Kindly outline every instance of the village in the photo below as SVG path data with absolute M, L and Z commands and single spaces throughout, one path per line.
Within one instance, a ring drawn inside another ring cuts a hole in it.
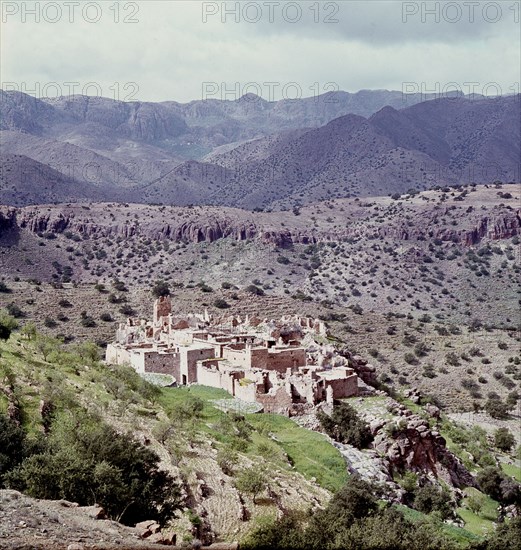
M 197 384 L 223 389 L 242 401 L 259 404 L 264 412 L 281 414 L 291 416 L 324 401 L 331 403 L 336 399 L 358 395 L 358 377 L 347 358 L 337 353 L 326 337 L 326 328 L 323 322 L 309 317 L 285 316 L 278 320 L 270 320 L 247 316 L 212 316 L 205 310 L 203 314 L 174 315 L 170 297 L 164 296 L 155 300 L 152 322 L 136 319 L 128 319 L 126 324 L 120 324 L 116 334 L 116 340 L 106 348 L 106 361 L 110 364 L 128 364 L 140 374 L 157 373 L 172 375 L 178 386 Z

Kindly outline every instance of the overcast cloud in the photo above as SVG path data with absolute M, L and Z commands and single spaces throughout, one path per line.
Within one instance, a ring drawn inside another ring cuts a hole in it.
M 173 0 L 132 2 L 111 0 L 94 2 L 26 2 L 2 0 L 1 75 L 2 88 L 19 89 L 35 95 L 67 95 L 71 90 L 121 99 L 149 101 L 188 101 L 205 97 L 234 99 L 246 92 L 257 92 L 267 99 L 304 96 L 331 90 L 389 89 L 430 92 L 447 86 L 468 91 L 472 81 L 475 92 L 493 94 L 519 91 L 521 64 L 520 0 L 493 2 L 411 2 L 379 1 L 221 2 L 181 1 Z

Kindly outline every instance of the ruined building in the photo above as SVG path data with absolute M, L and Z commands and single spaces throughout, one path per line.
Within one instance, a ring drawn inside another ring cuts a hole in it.
M 107 347 L 106 362 L 113 364 L 128 364 L 139 373 L 160 373 L 173 375 L 178 385 L 200 384 L 223 389 L 235 397 L 248 402 L 258 402 L 264 411 L 290 415 L 295 411 L 320 402 L 357 395 L 359 379 L 345 357 L 337 354 L 333 346 L 328 343 L 323 322 L 306 317 L 287 316 L 277 320 L 262 320 L 256 317 L 212 316 L 207 313 L 178 316 L 173 314 L 170 297 L 162 297 L 155 301 L 152 322 L 130 319 L 117 330 L 116 341 Z

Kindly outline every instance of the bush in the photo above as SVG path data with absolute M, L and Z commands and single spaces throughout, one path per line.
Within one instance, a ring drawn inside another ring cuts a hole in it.
M 219 298 L 215 300 L 213 304 L 216 308 L 222 309 L 226 309 L 230 307 L 229 303 L 225 300 L 221 298 Z
M 497 448 L 505 452 L 509 452 L 515 444 L 516 441 L 514 436 L 508 428 L 500 428 L 495 432 L 494 439 L 494 443 Z
M 501 483 L 504 479 L 504 475 L 496 466 L 488 466 L 479 472 L 476 478 L 480 490 L 495 500 L 500 501 L 502 497 L 501 488 Z
M 246 287 L 246 291 L 252 294 L 259 296 L 263 296 L 265 293 L 263 289 L 253 284 Z
M 105 509 L 110 518 L 131 525 L 146 519 L 153 519 L 163 524 L 172 517 L 181 504 L 180 487 L 168 473 L 159 469 L 159 456 L 128 435 L 120 434 L 97 418 L 79 413 L 70 418 L 62 417 L 54 422 L 44 450 L 27 458 L 6 477 L 9 487 L 20 490 L 35 498 L 72 500 L 82 505 L 91 505 L 97 503 Z
M 96 327 L 96 323 L 94 319 L 90 316 L 88 315 L 83 315 L 81 319 L 81 324 L 83 327 L 90 328 Z
M 0 281 L 0 293 L 11 293 L 11 289 L 6 285 L 4 281 Z
M 118 291 L 121 292 L 125 292 L 128 290 L 124 282 L 118 280 L 114 280 L 113 283 L 113 288 Z
M 349 444 L 359 448 L 365 448 L 373 439 L 368 424 L 360 419 L 355 409 L 345 402 L 335 403 L 331 417 L 321 411 L 317 412 L 317 417 L 325 432 L 331 437 L 337 441 Z
M 119 309 L 119 310 L 123 315 L 130 316 L 134 315 L 135 311 L 130 305 L 126 304 Z
M 456 367 L 460 365 L 459 357 L 458 357 L 456 353 L 452 352 L 449 352 L 446 356 L 446 362 L 450 365 Z
M 152 288 L 152 293 L 154 297 L 158 298 L 162 296 L 169 296 L 170 294 L 170 289 L 168 284 L 164 281 L 161 280 L 156 282 Z
M 18 323 L 15 318 L 7 313 L 6 311 L 0 310 L 0 340 L 8 340 L 13 330 L 18 329 Z
M 21 463 L 24 455 L 23 451 L 25 443 L 25 432 L 21 427 L 8 417 L 4 415 L 0 415 L 0 488 L 4 488 L 4 480 L 5 474 Z
M 485 409 L 488 414 L 493 418 L 498 419 L 507 419 L 509 416 L 509 406 L 505 403 L 498 399 L 489 398 L 485 405 Z
M 15 319 L 22 318 L 26 315 L 24 313 L 18 305 L 12 302 L 8 304 L 7 303 L 6 309 L 9 315 L 15 318 Z
M 452 514 L 451 501 L 451 496 L 448 490 L 444 487 L 440 487 L 432 483 L 428 483 L 417 490 L 414 500 L 414 508 L 423 513 L 428 514 L 435 511 L 439 513 L 444 520 Z

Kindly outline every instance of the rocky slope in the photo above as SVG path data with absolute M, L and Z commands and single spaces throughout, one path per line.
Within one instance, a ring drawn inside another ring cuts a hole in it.
M 400 110 L 387 106 L 368 119 L 353 115 L 338 118 L 323 127 L 273 140 L 265 138 L 245 144 L 233 150 L 211 158 L 211 162 L 236 171 L 236 177 L 231 179 L 221 191 L 230 203 L 250 208 L 308 203 L 333 197 L 381 195 L 404 192 L 411 188 L 426 189 L 434 186 L 458 183 L 491 183 L 496 180 L 510 182 L 519 180 L 519 151 L 521 147 L 519 126 L 520 104 L 519 95 L 495 100 L 443 99 L 425 102 Z
M 42 100 L 21 93 L 0 91 L 0 144 L 5 155 L 22 155 L 26 164 L 21 171 L 28 171 L 33 161 L 58 172 L 64 185 L 55 187 L 53 201 L 84 200 L 86 196 L 99 201 L 98 188 L 108 200 L 184 205 L 195 204 L 283 208 L 333 197 L 365 196 L 408 191 L 411 187 L 426 189 L 438 184 L 519 180 L 519 95 L 492 99 L 454 97 L 417 102 L 426 97 L 407 97 L 395 92 L 336 93 L 303 100 L 268 102 L 250 94 L 234 101 L 210 100 L 183 105 L 172 102 L 157 103 L 124 102 L 81 96 Z M 43 202 L 39 182 L 59 177 L 51 173 L 27 180 L 7 168 L 0 177 L 0 201 L 12 204 L 35 204 Z M 15 198 L 11 189 L 22 191 Z
M 386 198 L 378 197 L 367 203 L 339 200 L 326 206 L 327 218 L 316 219 L 317 212 L 322 212 L 320 205 L 302 209 L 297 215 L 290 213 L 281 218 L 277 213 L 255 213 L 229 208 L 204 207 L 186 208 L 115 204 L 36 206 L 21 208 L 2 207 L 0 211 L 0 226 L 4 232 L 24 229 L 35 234 L 42 233 L 61 234 L 68 231 L 85 238 L 119 237 L 126 238 L 137 236 L 174 242 L 209 243 L 228 238 L 238 241 L 255 240 L 282 248 L 300 244 L 312 244 L 353 239 L 388 239 L 420 243 L 428 239 L 463 245 L 467 247 L 477 245 L 483 240 L 503 240 L 521 234 L 521 209 L 517 208 L 519 199 L 519 187 L 511 185 L 500 189 L 477 187 L 453 195 L 454 202 L 440 201 L 441 192 L 433 192 L 411 197 L 404 203 Z M 457 223 L 446 223 L 448 217 L 453 218 Z M 505 193 L 511 198 L 503 199 Z
M 231 208 L 150 206 L 112 203 L 30 207 L 22 208 L 4 207 L 0 209 L 0 268 L 8 279 L 18 278 L 60 282 L 92 283 L 120 278 L 130 285 L 146 285 L 158 278 L 190 286 L 211 281 L 213 287 L 226 283 L 245 288 L 254 283 L 264 292 L 278 296 L 288 294 L 302 300 L 321 302 L 381 313 L 423 316 L 434 315 L 446 322 L 492 324 L 499 327 L 512 327 L 517 314 L 518 242 L 521 229 L 518 185 L 481 186 L 426 192 L 396 200 L 382 197 L 331 201 L 285 213 L 251 212 Z

